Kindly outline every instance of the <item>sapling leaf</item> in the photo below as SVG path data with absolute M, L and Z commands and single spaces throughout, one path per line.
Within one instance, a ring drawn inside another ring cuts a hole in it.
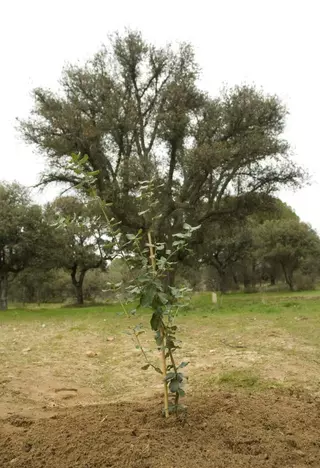
M 182 368 L 186 367 L 189 363 L 190 362 L 182 362 L 178 367 L 179 369 Z
M 98 170 L 90 172 L 88 172 L 87 175 L 91 176 L 95 176 L 99 174 L 100 171 Z
M 143 370 L 147 370 L 150 366 L 149 362 L 148 364 L 145 365 L 140 368 Z
M 181 387 L 180 389 L 179 387 L 178 392 L 181 397 L 184 397 L 185 396 L 185 392 Z
M 188 235 L 185 233 L 177 233 L 172 235 L 174 236 L 172 237 L 176 237 L 182 239 L 183 239 Z
M 174 241 L 172 244 L 172 246 L 177 246 L 185 244 L 184 243 L 184 241 Z
M 163 342 L 161 336 L 157 336 L 155 339 L 156 343 L 158 347 L 162 346 Z
M 173 393 L 178 392 L 179 388 L 179 381 L 176 379 L 172 379 L 170 382 L 169 386 L 169 390 Z
M 164 305 L 168 303 L 168 299 L 166 294 L 161 292 L 157 292 L 159 293 L 157 294 L 162 304 L 164 304 Z
M 159 330 L 160 327 L 162 314 L 157 311 L 155 311 L 152 315 L 150 322 L 150 323 L 152 330 L 156 331 Z
M 143 289 L 140 299 L 140 306 L 143 307 L 149 307 L 153 304 L 152 303 L 157 291 L 157 288 L 155 284 L 153 283 L 152 283 L 148 285 Z
M 173 372 L 169 372 L 168 374 L 167 372 L 165 379 L 163 380 L 168 381 L 169 381 L 173 379 L 174 377 L 175 379 L 176 374 Z

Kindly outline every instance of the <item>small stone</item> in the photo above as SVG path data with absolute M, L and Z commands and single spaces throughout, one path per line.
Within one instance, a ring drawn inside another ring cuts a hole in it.
M 31 351 L 31 349 L 29 346 L 28 348 L 24 348 L 22 351 L 23 353 L 27 353 Z
M 97 353 L 96 353 L 92 351 L 87 351 L 86 354 L 86 356 L 91 358 L 97 356 Z
M 23 449 L 25 452 L 29 452 L 31 450 L 32 446 L 32 444 L 31 444 L 27 442 L 28 443 L 26 443 L 23 445 Z
M 114 337 L 110 336 L 108 338 L 107 336 L 107 341 L 110 342 L 114 341 L 116 339 Z
M 46 326 L 46 324 L 42 324 L 42 328 L 45 328 Z
M 270 459 L 269 458 L 269 455 L 267 454 L 266 454 L 262 457 L 266 460 Z

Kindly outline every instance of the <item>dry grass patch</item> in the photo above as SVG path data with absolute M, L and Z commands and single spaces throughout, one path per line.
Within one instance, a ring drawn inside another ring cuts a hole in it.
M 153 336 L 149 329 L 149 316 L 145 314 L 133 319 L 118 316 L 119 308 L 115 306 L 108 308 L 99 307 L 88 309 L 61 309 L 42 311 L 9 311 L 1 322 L 0 331 L 0 414 L 5 415 L 16 410 L 39 411 L 52 407 L 130 400 L 151 396 L 162 387 L 159 376 L 151 371 L 142 371 L 143 359 L 130 337 L 123 332 L 134 323 L 140 322 L 147 328 L 142 340 L 148 354 L 156 361 L 159 354 L 153 349 Z M 288 307 L 287 302 L 271 297 L 263 302 L 259 296 L 227 296 L 219 309 L 211 307 L 209 296 L 197 296 L 189 311 L 179 318 L 180 334 L 183 344 L 179 352 L 181 359 L 192 362 L 188 368 L 190 390 L 214 386 L 223 386 L 260 389 L 276 385 L 303 388 L 314 394 L 319 393 L 320 357 L 320 316 L 318 299 L 298 300 Z

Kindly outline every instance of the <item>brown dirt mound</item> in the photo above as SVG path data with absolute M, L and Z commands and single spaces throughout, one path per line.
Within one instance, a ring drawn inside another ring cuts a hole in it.
M 285 468 L 320 467 L 320 402 L 311 398 L 280 395 L 274 393 L 245 395 L 219 391 L 201 398 L 190 397 L 187 402 L 189 408 L 186 417 L 164 419 L 160 416 L 161 402 L 148 401 L 142 404 L 131 403 L 73 408 L 46 418 L 33 421 L 13 415 L 8 419 L 0 421 L 0 466 L 26 468 L 86 468 L 123 467 L 140 468 L 165 467 L 202 467 L 219 468 L 246 467 Z

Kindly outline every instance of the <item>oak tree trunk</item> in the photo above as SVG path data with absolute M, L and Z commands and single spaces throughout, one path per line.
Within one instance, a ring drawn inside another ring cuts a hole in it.
M 0 310 L 7 310 L 8 306 L 8 277 L 7 273 L 3 272 L 5 273 L 0 273 Z
M 78 265 L 75 264 L 72 269 L 71 274 L 72 283 L 75 289 L 75 292 L 77 301 L 77 305 L 84 305 L 83 288 L 83 284 L 85 276 L 87 270 L 85 269 L 81 269 L 78 277 L 77 279 L 77 275 Z

